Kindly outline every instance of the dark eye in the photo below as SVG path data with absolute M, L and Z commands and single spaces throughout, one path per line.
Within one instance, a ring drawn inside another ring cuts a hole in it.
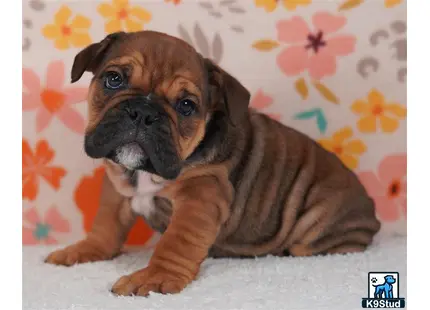
M 121 75 L 119 73 L 115 72 L 107 72 L 105 76 L 105 87 L 109 89 L 116 89 L 120 88 L 123 84 L 123 79 Z
M 196 106 L 194 102 L 192 100 L 188 99 L 184 99 L 184 100 L 179 101 L 176 107 L 177 111 L 181 114 L 185 116 L 189 116 L 190 115 L 195 111 Z

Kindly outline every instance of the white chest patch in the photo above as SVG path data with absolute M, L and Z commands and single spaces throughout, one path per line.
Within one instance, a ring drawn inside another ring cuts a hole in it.
M 153 197 L 157 191 L 159 191 L 165 185 L 162 183 L 158 183 L 154 182 L 150 173 L 144 172 L 139 171 L 137 183 L 136 192 L 131 201 L 131 206 L 134 211 L 138 214 L 143 216 L 149 219 L 155 207 L 153 201 Z

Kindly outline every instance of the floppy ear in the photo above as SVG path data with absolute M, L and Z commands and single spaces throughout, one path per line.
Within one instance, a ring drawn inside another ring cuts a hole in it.
M 94 73 L 97 68 L 101 62 L 104 56 L 108 49 L 112 44 L 115 41 L 121 36 L 125 34 L 124 32 L 117 32 L 109 35 L 104 39 L 100 42 L 91 44 L 76 55 L 74 61 L 72 68 L 71 75 L 71 84 L 79 80 L 85 71 Z
M 209 96 L 216 105 L 214 108 L 225 112 L 228 116 L 233 125 L 237 125 L 245 114 L 247 112 L 250 99 L 250 93 L 240 82 L 206 57 L 204 60 L 208 74 Z

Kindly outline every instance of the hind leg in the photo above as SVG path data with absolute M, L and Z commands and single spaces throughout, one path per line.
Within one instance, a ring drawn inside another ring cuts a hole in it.
M 358 244 L 354 245 L 353 244 L 349 245 L 343 245 L 330 249 L 325 253 L 330 254 L 343 254 L 352 253 L 363 252 L 366 248 L 366 246 Z
M 343 254 L 364 251 L 371 242 L 373 238 L 373 234 L 365 231 L 355 230 L 339 234 L 333 234 L 314 241 L 308 244 L 300 244 L 300 243 L 292 245 L 288 250 L 294 256 L 308 256 L 322 254 L 337 254 L 335 253 Z
M 338 200 L 324 200 L 324 202 L 309 209 L 309 211 L 300 217 L 287 240 L 287 249 L 293 256 L 305 256 L 321 254 L 333 254 L 338 253 L 342 254 L 354 252 L 363 252 L 373 240 L 374 235 L 379 231 L 381 225 L 374 215 L 374 207 L 366 198 L 359 198 L 355 199 L 351 198 L 339 204 Z M 329 202 L 338 205 L 328 208 Z
M 375 289 L 374 298 L 381 298 L 381 294 L 382 295 L 379 288 L 380 287 L 376 287 Z

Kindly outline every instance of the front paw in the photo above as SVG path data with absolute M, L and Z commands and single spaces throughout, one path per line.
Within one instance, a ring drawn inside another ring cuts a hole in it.
M 62 249 L 52 252 L 45 260 L 45 263 L 53 264 L 56 265 L 71 266 L 75 264 L 83 263 L 92 262 L 111 259 L 114 256 L 108 254 L 94 244 L 86 240 L 84 240 L 77 243 Z
M 121 277 L 113 286 L 111 291 L 116 295 L 129 296 L 133 295 L 144 296 L 148 296 L 149 292 L 153 292 L 165 294 L 172 294 L 181 292 L 190 281 L 183 277 L 174 274 L 164 269 L 156 267 L 148 266 L 148 267 L 126 276 Z

